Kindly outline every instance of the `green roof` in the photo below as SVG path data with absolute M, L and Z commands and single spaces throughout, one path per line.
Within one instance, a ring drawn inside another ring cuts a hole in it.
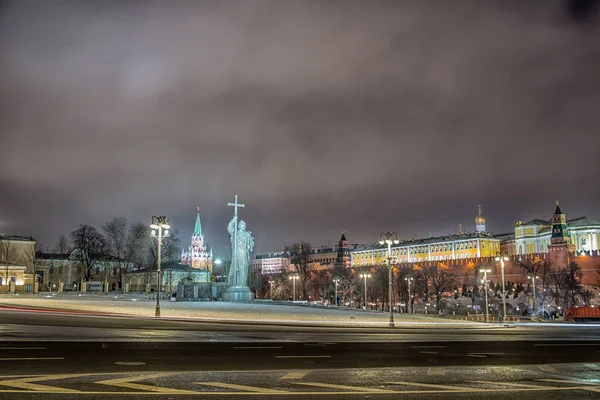
M 194 236 L 201 236 L 202 234 L 201 223 L 199 210 L 198 209 L 195 225 L 194 232 Z

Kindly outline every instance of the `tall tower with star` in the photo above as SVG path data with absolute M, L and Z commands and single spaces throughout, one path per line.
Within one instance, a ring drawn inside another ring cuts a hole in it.
M 193 234 L 191 238 L 191 243 L 188 249 L 182 251 L 181 264 L 188 265 L 193 268 L 207 271 L 208 272 L 212 272 L 213 264 L 213 256 L 212 249 L 207 249 L 202 231 L 199 207 L 197 207 L 197 215 Z
M 574 247 L 571 242 L 568 232 L 566 216 L 562 211 L 559 205 L 558 201 L 556 201 L 556 208 L 551 220 L 552 227 L 551 242 L 548 246 L 548 256 L 549 260 L 554 267 L 562 268 L 568 265 L 569 253 L 573 251 Z

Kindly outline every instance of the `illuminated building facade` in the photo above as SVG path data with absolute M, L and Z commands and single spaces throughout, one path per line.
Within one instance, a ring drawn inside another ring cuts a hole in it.
M 453 235 L 401 241 L 399 244 L 391 246 L 391 256 L 396 263 L 411 263 L 431 261 L 439 261 L 469 259 L 495 256 L 500 250 L 501 240 L 485 231 L 485 219 L 482 213 L 482 207 L 478 205 L 478 214 L 475 220 L 477 232 L 467 233 L 460 232 Z M 387 259 L 387 246 L 376 245 L 351 251 L 351 263 L 353 267 L 383 264 Z
M 577 218 L 568 220 L 557 203 L 553 217 L 549 220 L 534 219 L 526 222 L 518 221 L 515 227 L 514 238 L 507 238 L 505 247 L 507 254 L 521 256 L 529 254 L 539 254 L 548 253 L 551 248 L 553 242 L 557 242 L 562 237 L 570 252 L 575 252 L 578 254 L 588 254 L 597 253 L 600 246 L 600 222 L 591 220 L 584 216 Z

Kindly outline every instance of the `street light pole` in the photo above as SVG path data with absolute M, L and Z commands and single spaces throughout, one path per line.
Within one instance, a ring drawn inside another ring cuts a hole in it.
M 152 228 L 151 235 L 152 237 L 156 238 L 158 243 L 157 248 L 157 293 L 156 302 L 155 317 L 160 317 L 160 293 L 162 281 L 161 278 L 161 253 L 162 241 L 164 238 L 169 236 L 169 229 L 168 218 L 164 216 L 152 216 L 152 222 L 150 226 Z
M 509 260 L 509 258 L 505 256 L 504 256 L 500 253 L 498 253 L 498 255 L 495 259 L 500 262 L 501 266 L 502 288 L 503 313 L 503 322 L 505 322 L 507 317 L 506 312 L 506 298 L 505 285 L 504 270 L 505 264 L 504 262 Z
M 292 280 L 293 284 L 293 302 L 295 302 L 295 297 L 296 286 L 295 282 L 297 278 L 297 274 L 292 274 L 289 279 Z
M 487 273 L 492 271 L 489 269 L 482 269 L 479 271 L 484 273 L 484 283 L 485 297 L 486 317 L 486 323 L 489 323 L 489 315 L 488 296 L 488 286 Z
M 392 243 L 397 244 L 399 243 L 396 232 L 390 233 L 391 232 L 381 233 L 380 242 L 379 240 L 380 245 L 387 244 L 388 272 L 388 281 L 389 309 L 389 327 L 394 327 L 395 325 L 393 313 L 393 270 L 391 252 L 391 247 Z
M 533 312 L 534 318 L 537 314 L 537 302 L 535 288 L 535 279 L 540 277 L 536 276 L 527 276 L 529 277 L 527 278 L 532 280 L 533 298 Z
M 273 280 L 269 280 L 270 287 L 270 291 L 269 295 L 270 293 L 271 300 L 273 300 L 274 299 L 273 294 L 273 285 L 274 281 Z
M 360 277 L 364 278 L 364 308 L 366 311 L 367 307 L 367 278 L 370 278 L 370 274 L 364 273 L 365 274 L 361 274 Z
M 334 297 L 335 305 L 338 306 L 338 300 L 337 302 L 338 292 L 338 286 L 339 278 L 335 278 L 337 279 L 334 279 L 335 285 L 335 295 Z
M 411 289 L 411 281 L 414 279 L 411 277 L 405 277 L 406 282 L 407 280 L 408 286 L 408 304 L 410 304 L 410 311 L 411 315 L 413 313 L 411 299 L 412 297 L 410 287 Z M 408 307 L 407 308 L 408 310 Z

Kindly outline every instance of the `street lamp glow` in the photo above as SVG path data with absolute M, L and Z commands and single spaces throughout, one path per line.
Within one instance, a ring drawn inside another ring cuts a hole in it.
M 371 275 L 367 273 L 360 274 L 360 278 L 364 278 L 364 309 L 366 309 L 367 301 L 367 278 L 370 278 L 371 276 Z
M 274 299 L 273 292 L 273 288 L 274 280 L 270 279 L 269 281 L 270 287 L 270 295 L 272 301 Z
M 533 315 L 535 316 L 537 313 L 537 303 L 535 285 L 535 279 L 539 279 L 539 276 L 528 276 L 528 279 L 532 280 L 533 300 Z
M 295 274 L 290 275 L 289 279 L 292 280 L 293 290 L 293 301 L 296 301 L 295 288 L 296 290 L 296 281 L 298 278 L 298 274 L 294 273 Z
M 488 286 L 487 273 L 492 271 L 490 270 L 492 269 L 479 269 L 481 270 L 479 271 L 484 273 L 484 282 L 485 296 L 486 316 L 486 322 L 490 323 L 489 322 L 489 315 L 488 296 Z
M 413 309 L 411 300 L 413 296 L 412 297 L 411 290 L 411 283 L 413 280 L 413 278 L 411 277 L 405 277 L 405 281 L 407 281 L 408 285 L 408 299 L 410 306 L 411 304 L 411 308 L 410 312 L 413 313 L 414 311 Z
M 215 260 L 215 262 L 216 265 L 221 265 L 222 263 L 223 262 L 219 259 Z
M 162 245 L 162 241 L 164 238 L 169 236 L 169 230 L 170 226 L 168 223 L 168 218 L 164 216 L 153 216 L 150 226 L 152 229 L 150 236 L 157 239 L 157 284 L 155 317 L 160 317 L 160 291 L 162 283 L 161 274 L 161 261 L 162 251 L 161 249 Z
M 387 244 L 388 273 L 388 290 L 389 318 L 389 327 L 393 328 L 395 325 L 393 313 L 393 269 L 392 260 L 391 245 L 399 243 L 396 232 L 387 232 L 385 233 L 381 233 L 379 241 L 380 245 Z M 365 291 L 365 304 L 366 302 L 366 289 Z M 365 288 L 366 286 L 366 280 L 365 282 Z
M 506 301 L 505 280 L 504 275 L 505 261 L 509 261 L 509 258 L 500 253 L 496 253 L 498 254 L 495 259 L 501 264 L 502 289 L 502 293 L 503 313 L 503 321 L 505 322 L 507 317 L 506 314 Z

